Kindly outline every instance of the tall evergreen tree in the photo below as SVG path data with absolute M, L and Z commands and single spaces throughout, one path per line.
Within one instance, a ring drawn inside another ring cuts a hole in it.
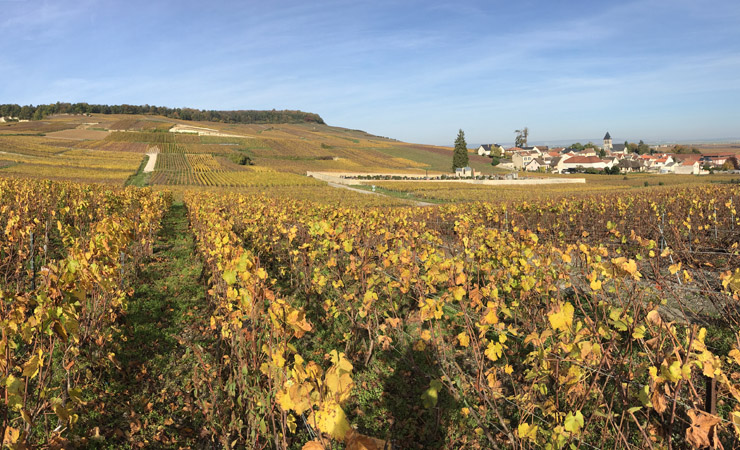
M 458 168 L 466 167 L 469 162 L 468 152 L 463 130 L 461 128 L 455 141 L 455 146 L 453 154 L 453 161 L 452 168 L 453 172 Z

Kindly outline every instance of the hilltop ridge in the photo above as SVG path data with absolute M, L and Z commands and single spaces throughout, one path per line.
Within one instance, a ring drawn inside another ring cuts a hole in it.
M 46 117 L 58 114 L 131 114 L 157 115 L 179 120 L 253 124 L 262 123 L 310 123 L 325 124 L 324 120 L 317 114 L 295 110 L 204 110 L 192 108 L 174 108 L 150 105 L 130 105 L 126 104 L 116 105 L 58 102 L 53 104 L 30 105 L 6 104 L 0 105 L 0 117 L 11 118 L 21 120 L 40 120 Z

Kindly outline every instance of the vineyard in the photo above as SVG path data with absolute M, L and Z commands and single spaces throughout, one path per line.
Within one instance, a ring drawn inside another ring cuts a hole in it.
M 369 450 L 411 448 L 522 449 L 628 449 L 739 448 L 740 439 L 740 188 L 732 176 L 587 176 L 587 185 L 539 187 L 376 181 L 378 192 L 340 189 L 297 173 L 306 168 L 417 168 L 429 148 L 392 142 L 357 131 L 307 124 L 285 126 L 214 124 L 220 132 L 243 133 L 245 138 L 188 135 L 162 132 L 169 123 L 113 116 L 103 125 L 137 131 L 112 132 L 103 140 L 66 141 L 37 136 L 0 136 L 0 293 L 0 435 L 3 448 L 101 448 L 326 449 Z M 121 187 L 135 173 L 154 188 Z M 428 167 L 440 164 L 448 150 L 435 147 Z M 152 172 L 142 173 L 147 161 L 156 157 Z M 416 207 L 421 198 L 440 204 Z M 86 184 L 53 179 L 108 183 Z
M 211 274 L 211 327 L 221 344 L 210 350 L 210 361 L 221 362 L 205 369 L 200 380 L 208 398 L 202 403 L 213 432 L 225 445 L 235 438 L 249 448 L 300 446 L 314 440 L 322 448 L 344 441 L 351 448 L 360 439 L 382 449 L 382 440 L 402 446 L 470 448 L 666 448 L 735 446 L 740 428 L 740 339 L 738 333 L 740 278 L 738 188 L 705 187 L 656 193 L 651 197 L 622 195 L 560 200 L 519 206 L 484 204 L 417 209 L 345 209 L 303 202 L 192 193 L 186 197 L 201 254 Z
M 80 149 L 73 149 L 45 157 L 15 154 L 0 155 L 0 159 L 7 160 L 10 164 L 0 170 L 0 175 L 8 177 L 66 180 L 88 182 L 98 182 L 123 185 L 140 164 L 141 156 L 130 153 L 118 153 L 110 152 L 100 153 L 92 150 Z
M 269 169 L 235 166 L 239 169 L 226 167 L 216 158 L 211 155 L 202 154 L 160 153 L 157 157 L 156 165 L 150 181 L 151 184 L 173 186 L 180 185 L 214 187 L 243 187 L 300 186 L 311 186 L 322 185 L 323 183 L 312 178 L 286 173 L 277 172 Z
M 54 146 L 54 141 L 42 137 L 30 136 L 4 136 L 0 134 L 0 152 L 34 156 L 49 156 L 64 150 Z
M 42 181 L 2 180 L 0 184 L 0 226 L 5 231 L 0 246 L 0 331 L 0 392 L 3 400 L 0 406 L 0 433 L 4 444 L 20 448 L 23 442 L 59 446 L 82 412 L 91 387 L 97 383 L 96 376 L 104 367 L 116 364 L 114 355 L 110 350 L 118 318 L 125 310 L 137 264 L 151 252 L 150 244 L 167 204 L 167 199 L 150 191 L 131 188 L 115 191 L 97 186 Z
M 168 207 L 169 198 L 134 188 L 111 190 L 89 185 L 7 180 L 2 182 L 2 322 L 2 432 L 7 445 L 112 442 L 153 443 L 170 449 L 197 436 L 219 448 L 688 448 L 737 446 L 740 429 L 740 244 L 739 189 L 734 185 L 689 187 L 500 203 L 474 202 L 423 208 L 370 206 L 360 208 L 292 199 L 289 192 L 275 196 L 185 190 L 183 206 Z M 181 337 L 156 336 L 161 330 L 123 339 L 118 321 L 135 319 L 127 310 L 142 307 L 140 263 L 150 261 L 157 224 L 178 207 L 188 215 L 181 233 L 194 235 L 194 250 L 182 254 L 202 262 L 203 297 L 184 314 Z M 136 391 L 133 387 L 111 393 L 100 384 L 119 370 L 152 380 L 169 380 L 164 389 L 181 399 L 173 404 L 149 389 L 129 407 L 122 432 L 118 413 L 101 414 L 113 393 Z M 136 345 L 156 345 L 162 339 L 176 339 L 182 349 L 153 373 L 129 365 Z M 195 175 L 229 174 L 210 170 L 214 159 L 196 155 L 168 155 L 161 163 L 175 172 L 185 163 Z M 296 193 L 321 187 L 293 187 Z M 248 174 L 274 176 L 264 169 Z

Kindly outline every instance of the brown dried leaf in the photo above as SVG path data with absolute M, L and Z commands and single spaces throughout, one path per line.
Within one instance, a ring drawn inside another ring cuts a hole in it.
M 302 448 L 302 450 L 325 450 L 325 448 L 320 442 L 316 441 L 308 441 Z
M 357 432 L 353 429 L 350 429 L 345 436 L 346 445 L 345 450 L 382 450 L 386 448 L 386 442 L 378 439 L 363 435 Z
M 691 420 L 691 424 L 686 431 L 686 440 L 695 448 L 699 448 L 712 445 L 710 439 L 710 435 L 714 436 L 714 427 L 720 422 L 720 418 L 709 414 L 700 410 L 694 409 L 687 412 Z
M 663 394 L 657 389 L 654 389 L 652 396 L 651 401 L 656 412 L 663 413 L 667 408 L 667 403 Z

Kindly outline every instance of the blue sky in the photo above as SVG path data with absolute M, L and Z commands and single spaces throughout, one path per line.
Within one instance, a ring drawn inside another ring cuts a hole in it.
M 0 0 L 0 103 L 38 104 L 60 101 L 117 104 L 149 104 L 207 109 L 298 109 L 318 113 L 331 125 L 355 128 L 411 142 L 452 145 L 458 129 L 465 130 L 468 143 L 513 142 L 515 129 L 528 126 L 532 143 L 600 139 L 608 129 L 616 140 L 673 141 L 740 137 L 740 3 L 736 0 L 524 1 L 338 1 L 206 1 Z

